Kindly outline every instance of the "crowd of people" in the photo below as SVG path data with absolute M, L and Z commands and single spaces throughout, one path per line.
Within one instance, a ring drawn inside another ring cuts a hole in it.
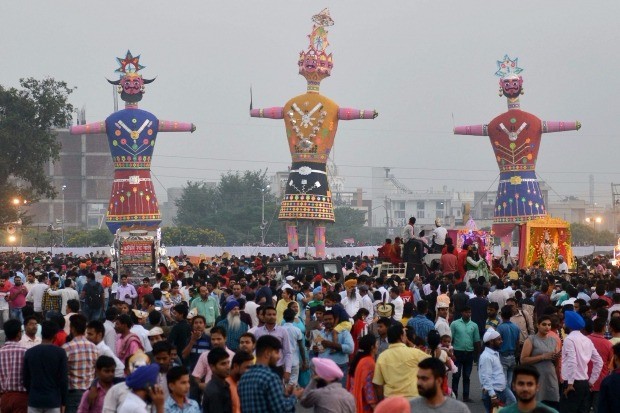
M 487 411 L 516 412 L 616 412 L 620 410 L 620 285 L 618 270 L 602 257 L 575 272 L 546 272 L 536 265 L 518 269 L 511 257 L 500 257 L 490 274 L 474 276 L 455 248 L 431 246 L 442 253 L 442 262 L 455 263 L 449 272 L 443 267 L 410 278 L 379 272 L 370 257 L 341 257 L 342 273 L 278 273 L 266 264 L 295 256 L 216 257 L 194 265 L 180 256 L 159 268 L 155 276 L 132 285 L 130 274 L 113 272 L 110 259 L 102 254 L 81 256 L 0 253 L 0 317 L 5 343 L 0 349 L 0 411 L 44 413 L 180 412 L 235 413 L 294 412 L 297 405 L 319 412 L 469 412 L 473 400 L 480 400 Z M 470 379 L 475 367 L 482 389 L 481 395 L 470 393 Z M 467 246 L 465 256 L 472 256 L 473 246 Z

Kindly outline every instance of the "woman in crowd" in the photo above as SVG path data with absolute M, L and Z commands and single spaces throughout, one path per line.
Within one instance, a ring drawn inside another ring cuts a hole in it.
M 377 350 L 377 344 L 375 336 L 372 334 L 363 336 L 359 340 L 359 347 L 349 367 L 347 389 L 353 394 L 356 404 L 357 413 L 363 413 L 372 412 L 378 402 L 378 398 L 372 381 L 375 369 L 375 357 Z
M 549 335 L 552 324 L 551 316 L 545 315 L 538 320 L 538 333 L 530 336 L 524 342 L 520 360 L 521 364 L 530 364 L 536 367 L 540 375 L 540 390 L 537 395 L 538 399 L 548 406 L 557 408 L 559 404 L 559 388 L 555 365 L 560 354 L 561 348 L 555 338 Z

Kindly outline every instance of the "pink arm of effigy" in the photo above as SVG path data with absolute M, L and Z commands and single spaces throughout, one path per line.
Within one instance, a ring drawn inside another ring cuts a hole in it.
M 456 126 L 454 129 L 454 135 L 465 135 L 484 136 L 488 136 L 488 130 L 487 125 L 468 125 L 464 126 Z
M 578 121 L 562 122 L 564 121 L 542 121 L 542 132 L 547 133 L 567 131 L 578 130 L 581 128 L 581 123 Z
M 159 131 L 164 132 L 193 132 L 196 130 L 196 126 L 192 123 L 182 122 L 173 121 L 159 120 Z
M 250 109 L 250 116 L 253 117 L 263 118 L 278 119 L 283 119 L 284 115 L 284 107 L 269 107 L 271 108 L 257 109 Z
M 74 135 L 89 134 L 94 134 L 105 133 L 106 129 L 105 122 L 101 121 L 83 125 L 74 125 L 70 127 L 70 134 Z
M 378 113 L 374 110 L 364 110 L 349 108 L 338 108 L 338 120 L 345 120 L 368 119 L 373 119 L 377 117 Z

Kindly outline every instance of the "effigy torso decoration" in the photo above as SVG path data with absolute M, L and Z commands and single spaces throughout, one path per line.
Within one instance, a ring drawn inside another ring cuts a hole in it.
M 122 100 L 126 102 L 125 108 L 112 114 L 103 122 L 72 126 L 70 130 L 71 134 L 83 134 L 106 133 L 114 166 L 114 179 L 106 217 L 106 223 L 111 232 L 115 233 L 121 227 L 157 227 L 161 222 L 161 216 L 151 176 L 150 167 L 156 139 L 159 131 L 172 132 L 193 132 L 195 128 L 194 124 L 160 120 L 150 112 L 138 108 L 138 104 L 145 91 L 144 85 L 151 83 L 154 79 L 143 79 L 138 71 L 144 68 L 139 62 L 140 56 L 133 56 L 129 50 L 124 58 L 116 58 L 120 66 L 116 71 L 122 77 L 117 81 L 107 81 L 117 86 Z
M 275 107 L 263 109 L 251 109 L 249 114 L 253 117 L 283 119 L 285 126 L 292 162 L 278 219 L 287 221 L 287 235 L 290 252 L 298 249 L 297 221 L 311 221 L 315 223 L 315 240 L 316 256 L 325 256 L 325 228 L 322 223 L 334 221 L 332 197 L 327 178 L 327 161 L 334 142 L 339 120 L 374 119 L 377 115 L 376 111 L 341 108 L 332 100 L 319 94 L 320 82 L 331 74 L 333 63 L 332 54 L 325 51 L 329 44 L 326 27 L 334 25 L 328 9 L 312 17 L 314 23 L 309 38 L 309 45 L 307 50 L 300 52 L 298 61 L 299 73 L 307 79 L 307 92 L 291 99 L 282 107 Z

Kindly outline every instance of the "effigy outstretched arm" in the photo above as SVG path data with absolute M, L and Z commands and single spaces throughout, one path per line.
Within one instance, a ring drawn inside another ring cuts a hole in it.
M 373 119 L 378 116 L 378 112 L 375 110 L 364 110 L 349 108 L 338 108 L 338 120 L 345 120 L 368 119 Z
M 284 107 L 269 107 L 271 108 L 257 109 L 250 109 L 250 116 L 253 117 L 263 118 L 278 119 L 283 119 L 284 115 Z
M 71 126 L 69 130 L 71 135 L 92 134 L 97 134 L 106 133 L 106 126 L 104 121 L 99 122 L 95 122 L 87 124 L 81 125 L 75 125 Z
M 581 128 L 581 123 L 578 121 L 565 122 L 561 121 L 542 121 L 542 132 L 547 133 L 567 131 L 578 130 Z
M 454 129 L 454 135 L 465 135 L 484 136 L 488 136 L 488 125 L 474 125 L 456 126 Z
M 172 121 L 159 120 L 159 132 L 193 132 L 196 130 L 196 126 L 192 123 Z

